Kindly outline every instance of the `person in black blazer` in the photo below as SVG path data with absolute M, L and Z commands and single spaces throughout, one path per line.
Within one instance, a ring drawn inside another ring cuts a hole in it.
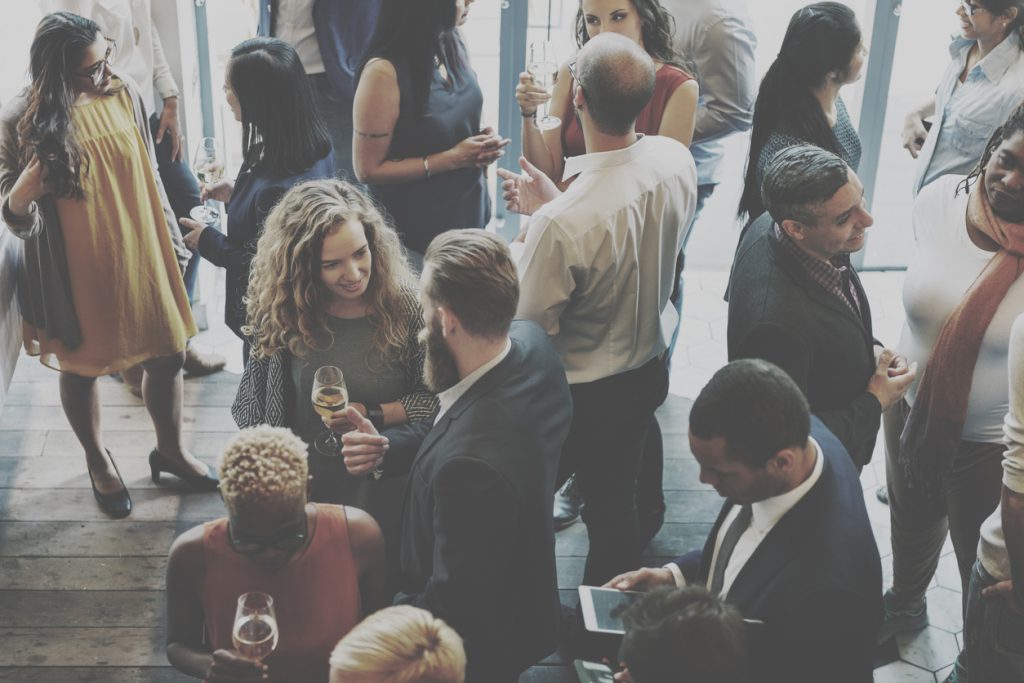
M 378 469 L 385 476 L 410 471 L 403 516 L 400 561 L 403 587 L 396 601 L 428 609 L 451 625 L 464 640 L 467 654 L 467 683 L 511 683 L 521 672 L 556 649 L 559 615 L 551 502 L 560 452 L 571 422 L 572 402 L 561 361 L 542 328 L 528 321 L 512 322 L 518 299 L 518 279 L 507 247 L 497 236 L 478 230 L 447 232 L 436 238 L 426 252 L 421 287 L 427 330 L 426 384 L 437 393 L 441 406 L 439 418 L 377 433 L 371 424 L 350 408 L 349 417 L 358 429 L 343 436 L 345 464 L 353 475 Z
M 752 681 L 799 683 L 870 683 L 875 639 L 883 617 L 881 566 L 858 475 L 845 448 L 818 418 L 811 418 L 807 402 L 794 382 L 776 366 L 761 360 L 735 360 L 716 374 L 694 402 L 690 418 L 690 445 L 701 468 L 701 481 L 710 484 L 727 500 L 702 550 L 689 553 L 663 568 L 638 570 L 615 578 L 608 585 L 625 591 L 681 583 L 705 585 L 739 609 L 745 619 L 759 621 L 750 632 L 750 668 Z M 730 531 L 746 509 L 751 512 L 733 549 L 728 551 Z
M 848 255 L 863 248 L 866 230 L 874 223 L 863 202 L 863 187 L 855 173 L 837 156 L 813 145 L 798 145 L 779 152 L 766 170 L 762 194 L 769 211 L 756 219 L 741 238 L 730 277 L 727 339 L 729 359 L 763 358 L 786 370 L 808 398 L 812 410 L 841 441 L 859 469 L 871 460 L 882 412 L 903 396 L 916 376 L 904 358 L 873 339 L 870 307 L 865 293 Z

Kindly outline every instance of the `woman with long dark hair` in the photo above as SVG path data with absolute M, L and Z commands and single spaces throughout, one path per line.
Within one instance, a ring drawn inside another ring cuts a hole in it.
M 1024 0 L 972 0 L 957 3 L 956 14 L 960 23 L 960 36 L 955 36 L 949 49 L 952 58 L 934 95 L 906 116 L 902 137 L 905 149 L 918 160 L 913 188 L 915 196 L 927 184 L 944 175 L 966 173 L 974 167 L 992 133 L 1024 99 Z M 924 122 L 930 117 L 934 117 L 931 131 Z
M 139 94 L 110 69 L 116 46 L 102 35 L 96 22 L 63 11 L 45 16 L 39 24 L 31 48 L 31 84 L 4 107 L 0 117 L 0 198 L 4 223 L 25 243 L 18 275 L 18 290 L 26 351 L 59 372 L 62 408 L 85 452 L 93 492 L 100 507 L 112 517 L 125 517 L 132 509 L 131 497 L 102 438 L 97 378 L 141 364 L 147 371 L 142 393 L 156 431 L 157 447 L 149 454 L 154 480 L 166 470 L 203 489 L 215 489 L 218 481 L 185 449 L 181 436 L 182 386 L 181 372 L 187 340 L 196 333 L 181 273 L 189 259 L 158 177 L 149 124 Z
M 689 146 L 693 138 L 699 90 L 696 80 L 682 68 L 683 57 L 673 48 L 674 19 L 658 0 L 581 0 L 575 22 L 576 47 L 581 48 L 593 37 L 603 32 L 619 33 L 637 42 L 651 57 L 657 68 L 654 93 L 649 103 L 636 119 L 637 133 L 671 137 Z M 557 183 L 561 183 L 566 158 L 583 155 L 586 151 L 581 127 L 573 112 L 569 60 L 561 66 L 551 95 L 536 85 L 528 72 L 521 72 L 516 94 L 523 118 L 523 156 Z M 562 123 L 561 127 L 542 132 L 534 124 L 534 116 L 539 105 L 551 99 L 550 115 L 559 118 Z
M 480 129 L 483 97 L 459 31 L 474 0 L 387 0 L 358 80 L 354 106 L 353 156 L 356 175 L 388 213 L 408 250 L 421 255 L 436 234 L 454 228 L 484 228 L 490 220 L 490 202 L 483 169 L 502 156 L 509 141 L 500 139 L 491 128 Z
M 228 235 L 191 219 L 179 219 L 182 225 L 193 230 L 185 236 L 185 243 L 209 261 L 227 270 L 225 322 L 244 342 L 245 305 L 243 299 L 249 281 L 249 269 L 264 222 L 271 209 L 292 186 L 305 180 L 333 177 L 335 171 L 334 158 L 328 133 L 315 109 L 309 80 L 294 49 L 282 40 L 271 38 L 254 38 L 242 42 L 234 48 L 226 69 L 224 91 L 233 115 L 242 125 L 243 164 L 235 180 L 224 180 L 203 188 L 203 197 L 227 202 Z M 247 341 L 244 360 L 249 361 Z
M 750 147 L 745 174 L 745 183 L 738 210 L 739 216 L 752 220 L 765 211 L 760 195 L 764 169 L 780 150 L 802 142 L 814 144 L 838 155 L 855 171 L 858 167 L 861 154 L 861 143 L 840 94 L 841 87 L 859 79 L 867 54 L 861 40 L 861 32 L 853 10 L 839 2 L 819 2 L 798 10 L 791 19 L 779 53 L 762 80 L 755 105 Z

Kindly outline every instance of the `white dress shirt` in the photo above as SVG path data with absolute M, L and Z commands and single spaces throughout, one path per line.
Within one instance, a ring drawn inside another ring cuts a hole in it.
M 155 113 L 159 115 L 163 108 L 163 99 L 178 95 L 179 91 L 163 51 L 159 36 L 151 17 L 151 0 L 40 0 L 40 7 L 44 15 L 59 11 L 66 11 L 91 19 L 98 24 L 104 36 L 116 41 L 116 53 L 114 57 L 113 67 L 119 76 L 128 76 L 140 90 L 142 99 L 150 114 Z M 154 91 L 159 100 L 154 100 Z
M 315 0 L 280 0 L 277 4 L 278 15 L 273 21 L 274 35 L 294 47 L 308 75 L 324 73 L 325 69 L 317 40 L 313 18 L 313 9 Z
M 517 260 L 521 289 L 517 318 L 535 321 L 545 329 L 564 363 L 569 384 L 590 382 L 638 368 L 666 349 L 679 317 L 669 301 L 681 239 L 694 214 L 696 199 L 696 171 L 691 153 L 679 142 L 662 136 L 643 136 L 627 148 L 566 159 L 565 178 L 580 174 L 566 192 L 539 209 L 530 220 L 525 244 L 513 244 L 513 257 Z
M 809 437 L 809 442 L 814 446 L 815 464 L 811 474 L 804 482 L 784 494 L 753 503 L 751 507 L 751 523 L 739 538 L 725 569 L 720 596 L 725 598 L 737 576 L 764 539 L 779 521 L 810 491 L 820 478 L 823 471 L 824 457 L 819 445 L 814 439 Z M 739 513 L 742 506 L 734 505 L 726 516 L 719 528 L 711 561 L 707 587 L 709 588 L 720 546 L 730 526 Z M 672 563 L 665 566 L 672 572 L 678 587 L 686 584 L 685 580 L 678 566 Z
M 489 371 L 498 365 L 509 353 L 511 349 L 511 339 L 507 339 L 503 350 L 492 359 L 482 365 L 450 388 L 438 393 L 439 409 L 434 421 L 435 425 L 439 423 L 444 414 L 480 379 Z
M 662 4 L 675 18 L 674 46 L 684 60 L 684 65 L 699 83 L 699 98 L 693 140 L 690 149 L 697 166 L 700 185 L 717 184 L 720 180 L 718 169 L 724 152 L 723 139 L 730 134 L 751 129 L 758 83 L 755 65 L 756 38 L 745 0 L 661 0 Z

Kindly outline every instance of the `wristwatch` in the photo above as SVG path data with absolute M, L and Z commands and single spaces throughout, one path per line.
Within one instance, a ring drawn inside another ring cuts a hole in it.
M 367 419 L 371 422 L 378 431 L 384 428 L 384 414 L 380 404 L 366 404 L 365 406 Z

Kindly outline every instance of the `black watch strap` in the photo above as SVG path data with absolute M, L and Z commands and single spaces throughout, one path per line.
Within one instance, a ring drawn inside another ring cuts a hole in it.
M 384 429 L 384 414 L 380 404 L 367 404 L 366 406 L 367 418 L 374 426 L 378 430 Z

